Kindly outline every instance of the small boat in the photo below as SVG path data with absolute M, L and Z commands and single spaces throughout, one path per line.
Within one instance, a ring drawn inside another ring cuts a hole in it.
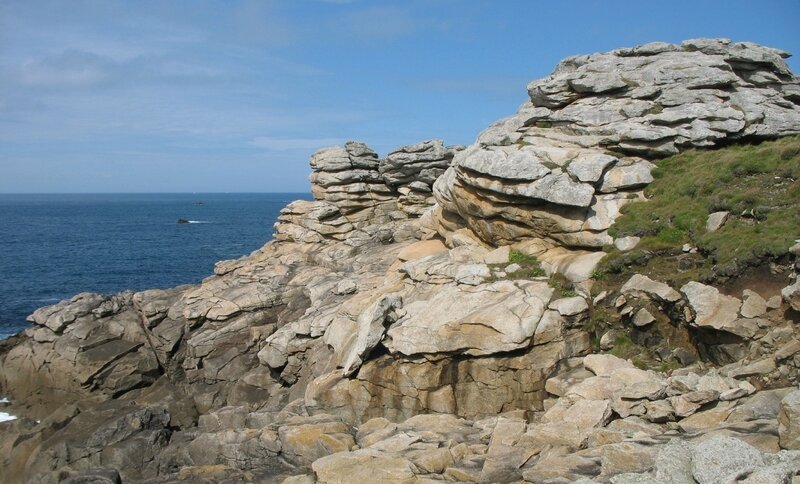
M 177 221 L 178 224 L 188 224 L 191 222 L 188 220 L 183 218 L 179 218 Z

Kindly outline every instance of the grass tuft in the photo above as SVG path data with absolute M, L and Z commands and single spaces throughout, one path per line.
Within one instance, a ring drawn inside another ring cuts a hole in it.
M 643 238 L 634 251 L 623 253 L 611 250 L 599 269 L 603 272 L 617 273 L 632 270 L 641 272 L 655 259 L 674 282 L 691 278 L 710 280 L 720 277 L 729 277 L 766 257 L 775 258 L 785 255 L 795 239 L 800 238 L 800 137 L 788 137 L 753 145 L 738 145 L 711 151 L 692 150 L 659 161 L 653 172 L 654 180 L 646 189 L 648 203 L 633 203 L 626 205 L 610 232 L 615 237 L 635 235 Z M 731 212 L 731 218 L 718 232 L 709 233 L 704 229 L 709 213 L 722 210 Z M 691 257 L 682 253 L 681 246 L 687 243 L 699 248 L 699 255 Z M 671 257 L 675 259 L 675 266 L 664 261 Z

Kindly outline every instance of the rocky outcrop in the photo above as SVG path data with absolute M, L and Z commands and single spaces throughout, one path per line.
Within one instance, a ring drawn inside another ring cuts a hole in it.
M 320 482 L 385 481 L 540 482 L 784 482 L 798 474 L 796 392 L 787 386 L 800 384 L 800 338 L 793 323 L 797 283 L 785 287 L 782 301 L 774 288 L 713 287 L 708 281 L 669 285 L 652 274 L 633 274 L 598 291 L 592 276 L 603 246 L 615 241 L 607 232 L 625 204 L 641 200 L 658 158 L 690 147 L 712 147 L 735 140 L 762 139 L 800 132 L 800 90 L 777 50 L 719 40 L 696 40 L 677 45 L 660 43 L 564 60 L 550 77 L 529 85 L 529 99 L 517 114 L 492 125 L 467 149 L 432 140 L 400 148 L 382 158 L 362 142 L 322 149 L 311 156 L 313 201 L 295 201 L 282 210 L 272 241 L 245 258 L 217 263 L 213 275 L 196 285 L 107 296 L 86 293 L 33 313 L 33 327 L 0 346 L 0 394 L 11 399 L 9 410 L 22 418 L 0 424 L 1 482 L 163 482 L 187 481 Z M 635 344 L 653 359 L 616 357 Z M 639 239 L 616 240 L 619 251 L 630 250 Z M 781 288 L 794 267 L 782 260 Z
M 514 116 L 498 121 L 479 136 L 475 144 L 458 154 L 450 171 L 437 182 L 435 192 L 440 211 L 439 231 L 444 235 L 452 229 L 454 219 L 488 244 L 505 244 L 533 236 L 573 248 L 598 248 L 614 241 L 607 232 L 624 204 L 641 197 L 640 189 L 652 180 L 652 159 L 673 154 L 690 147 L 713 147 L 731 140 L 772 138 L 800 132 L 799 84 L 784 62 L 785 52 L 748 43 L 735 43 L 722 39 L 699 39 L 677 44 L 657 43 L 605 53 L 571 57 L 561 62 L 551 76 L 528 84 L 529 99 Z
M 454 155 L 464 147 L 445 147 L 441 140 L 429 140 L 416 144 L 402 147 L 390 153 L 381 162 L 379 169 L 385 183 L 399 194 L 398 199 L 399 209 L 410 216 L 420 216 L 434 203 L 432 189 L 435 182 L 451 164 Z
M 450 165 L 455 154 L 462 147 L 445 147 L 441 140 L 430 140 L 399 148 L 382 160 L 367 144 L 353 141 L 348 142 L 342 147 L 324 148 L 313 154 L 310 161 L 312 173 L 309 177 L 315 201 L 295 201 L 283 209 L 275 227 L 277 239 L 304 242 L 320 242 L 326 239 L 347 240 L 356 245 L 373 234 L 366 234 L 357 229 L 388 223 L 392 220 L 419 217 L 434 204 L 432 188 L 434 182 Z

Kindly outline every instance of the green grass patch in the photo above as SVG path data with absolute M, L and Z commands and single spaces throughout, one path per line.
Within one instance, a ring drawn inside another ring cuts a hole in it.
M 643 238 L 634 251 L 626 253 L 611 250 L 599 270 L 603 272 L 619 272 L 645 268 L 653 258 L 676 257 L 681 263 L 667 270 L 692 271 L 692 277 L 707 279 L 732 276 L 748 266 L 756 264 L 765 257 L 779 257 L 786 254 L 795 239 L 800 238 L 800 137 L 789 137 L 753 145 L 738 145 L 711 151 L 692 150 L 659 161 L 653 172 L 654 180 L 646 189 L 649 202 L 626 204 L 610 233 L 616 237 L 635 235 Z M 721 210 L 731 211 L 732 216 L 718 232 L 706 233 L 705 226 L 709 214 Z M 686 264 L 685 257 L 681 260 L 681 246 L 686 243 L 698 247 L 704 262 Z
M 615 341 L 614 346 L 609 353 L 620 358 L 630 360 L 633 365 L 640 369 L 647 370 L 657 370 L 665 373 L 675 369 L 681 367 L 680 363 L 673 358 L 663 361 L 658 358 L 653 348 L 649 348 L 635 343 L 628 335 L 621 335 Z
M 542 268 L 539 260 L 535 257 L 512 249 L 509 253 L 508 263 L 500 264 L 490 264 L 489 266 L 493 273 L 497 271 L 503 271 L 510 264 L 518 264 L 520 269 L 513 272 L 507 272 L 505 276 L 498 279 L 494 275 L 487 279 L 486 282 L 495 282 L 500 279 L 505 280 L 527 280 L 546 276 L 546 271 Z
M 527 265 L 539 265 L 538 258 L 524 253 L 516 250 L 510 250 L 508 260 L 509 263 L 516 263 L 524 266 Z

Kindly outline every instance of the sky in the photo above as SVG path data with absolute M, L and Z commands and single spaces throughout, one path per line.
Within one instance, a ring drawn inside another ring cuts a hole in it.
M 0 193 L 223 192 L 308 192 L 309 157 L 316 149 L 353 139 L 366 142 L 382 156 L 400 146 L 439 137 L 447 144 L 470 144 L 491 122 L 514 113 L 526 97 L 526 83 L 548 75 L 561 58 L 657 41 L 677 42 L 695 37 L 726 37 L 738 41 L 753 41 L 800 54 L 799 1 L 620 1 L 443 0 L 85 1 L 1 0 L 0 5 Z M 800 73 L 800 59 L 788 59 L 791 69 Z

